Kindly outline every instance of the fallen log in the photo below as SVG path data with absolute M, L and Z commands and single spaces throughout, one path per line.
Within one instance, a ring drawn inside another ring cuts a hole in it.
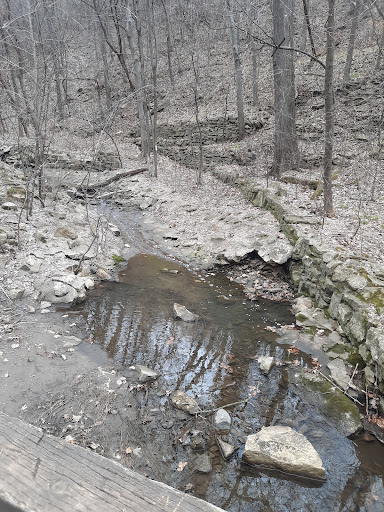
M 132 176 L 148 171 L 148 168 L 140 168 L 135 170 L 125 171 L 121 172 L 103 181 L 92 184 L 87 184 L 83 183 L 77 188 L 77 192 L 83 193 L 94 194 L 99 189 L 107 186 L 123 178 Z

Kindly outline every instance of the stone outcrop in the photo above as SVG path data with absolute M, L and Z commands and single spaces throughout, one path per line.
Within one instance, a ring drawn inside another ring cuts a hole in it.
M 318 239 L 307 235 L 304 228 L 308 223 L 312 224 L 318 222 L 317 218 L 297 215 L 292 216 L 279 197 L 245 179 L 240 178 L 216 169 L 212 173 L 219 179 L 240 189 L 243 193 L 255 206 L 264 208 L 274 214 L 288 240 L 294 247 L 287 265 L 292 282 L 300 293 L 310 296 L 316 307 L 324 310 L 330 319 L 336 320 L 340 328 L 340 332 L 346 335 L 367 365 L 379 363 L 381 370 L 379 376 L 384 390 L 384 331 L 383 327 L 384 303 L 384 268 L 366 257 L 352 258 L 341 248 L 331 250 Z M 304 314 L 298 318 L 300 325 L 306 325 L 306 319 Z
M 310 442 L 301 434 L 286 426 L 263 427 L 257 434 L 251 435 L 247 438 L 243 455 L 243 460 L 252 465 L 261 465 L 301 476 L 318 479 L 325 479 L 325 470 L 318 454 Z

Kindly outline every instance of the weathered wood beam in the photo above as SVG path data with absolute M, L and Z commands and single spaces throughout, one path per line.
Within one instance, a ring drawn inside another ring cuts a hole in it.
M 224 512 L 220 508 L 158 482 L 146 478 L 124 467 L 118 463 L 60 439 L 45 434 L 35 427 L 22 421 L 0 413 L 0 499 L 16 506 L 25 511 L 54 512 L 84 511 L 117 512 Z

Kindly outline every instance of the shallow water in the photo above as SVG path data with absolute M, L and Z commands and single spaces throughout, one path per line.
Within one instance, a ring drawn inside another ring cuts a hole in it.
M 260 372 L 257 358 L 261 355 L 272 355 L 278 360 L 289 359 L 284 341 L 265 327 L 290 324 L 295 320 L 287 305 L 263 300 L 252 302 L 245 299 L 240 287 L 226 278 L 222 272 L 193 273 L 175 262 L 149 255 L 139 254 L 130 259 L 127 267 L 119 274 L 119 283 L 103 283 L 95 289 L 87 303 L 79 308 L 85 319 L 89 335 L 104 348 L 123 373 L 135 364 L 144 364 L 162 373 L 155 392 L 149 392 L 147 411 L 160 410 L 162 417 L 160 422 L 154 421 L 136 432 L 132 430 L 130 442 L 151 446 L 146 470 L 150 476 L 181 489 L 192 487 L 194 494 L 233 512 L 262 511 L 384 511 L 383 471 L 384 449 L 379 443 L 356 443 L 340 435 L 327 419 L 301 399 L 291 382 L 290 369 L 276 366 L 268 377 Z M 326 483 L 315 482 L 265 470 L 251 468 L 240 463 L 245 437 L 265 426 L 274 424 L 288 425 L 304 434 L 319 453 L 327 472 Z M 168 394 L 179 388 L 196 397 L 202 409 L 210 409 L 250 398 L 248 402 L 228 408 L 233 418 L 232 441 L 240 448 L 229 462 L 221 458 L 209 420 L 186 420 L 178 417 L 169 402 Z M 210 453 L 213 469 L 208 476 L 192 471 L 194 454 L 189 445 L 191 428 L 201 429 L 206 439 L 205 452 Z M 174 318 L 172 309 L 175 302 L 184 305 L 200 317 L 197 323 L 186 323 Z M 304 365 L 310 362 L 310 348 L 295 357 Z M 179 460 L 189 461 L 183 473 L 175 471 Z M 174 419 L 176 423 L 170 431 L 164 424 Z

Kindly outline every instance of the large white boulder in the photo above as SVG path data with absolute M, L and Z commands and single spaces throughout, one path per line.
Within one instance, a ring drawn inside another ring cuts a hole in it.
M 262 428 L 257 434 L 251 435 L 247 438 L 244 452 L 242 456 L 245 462 L 255 465 L 264 465 L 274 469 L 310 478 L 321 479 L 325 479 L 325 470 L 318 454 L 309 441 L 301 434 L 286 426 L 273 426 Z

